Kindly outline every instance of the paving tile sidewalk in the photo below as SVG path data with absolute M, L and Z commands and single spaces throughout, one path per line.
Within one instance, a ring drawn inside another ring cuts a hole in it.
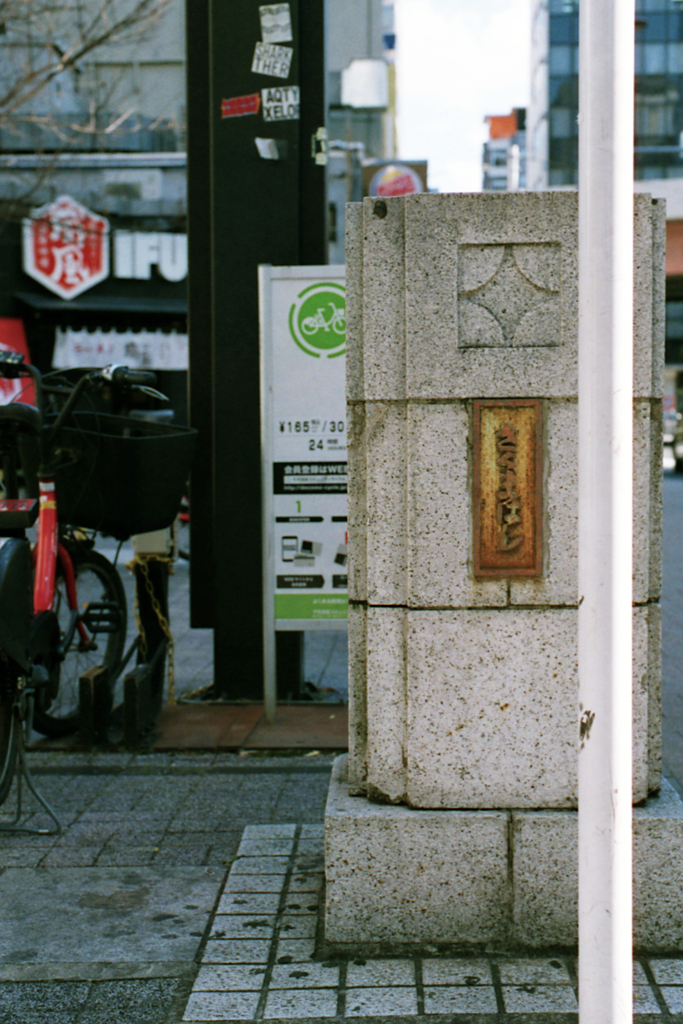
M 527 958 L 424 950 L 420 956 L 342 959 L 313 954 L 320 929 L 321 833 L 332 755 L 267 756 L 267 752 L 227 753 L 78 754 L 61 751 L 30 754 L 37 782 L 64 822 L 63 836 L 0 836 L 0 1024 L 161 1024 L 258 1019 L 312 1024 L 350 1017 L 362 1023 L 414 1024 L 419 1016 L 438 1024 L 490 1024 L 506 1020 L 520 1024 L 558 1024 L 576 1020 L 575 960 L 562 951 Z M 683 478 L 670 475 L 665 479 L 664 752 L 669 778 L 683 791 L 683 676 L 681 669 L 683 618 Z M 678 958 L 641 958 L 634 966 L 637 1023 L 646 1024 L 664 1019 L 683 1022 L 683 962 Z M 193 634 L 179 676 L 182 689 L 209 680 L 213 671 L 206 635 Z M 184 602 L 187 570 L 179 568 L 173 608 Z M 171 611 L 178 643 L 185 643 L 180 611 Z M 30 824 L 48 824 L 32 803 L 26 804 Z
M 153 754 L 146 756 L 54 752 L 30 754 L 35 780 L 63 821 L 62 836 L 0 835 L 0 1024 L 162 1024 L 180 1020 L 198 967 L 197 957 L 245 826 L 254 823 L 321 822 L 332 757 L 240 757 L 234 754 Z M 25 824 L 48 827 L 49 820 L 32 799 L 26 801 Z M 13 794 L 1 811 L 11 810 Z
M 215 914 L 198 973 L 182 1020 L 188 1024 L 245 1020 L 312 1020 L 425 1018 L 437 1021 L 556 1021 L 577 1019 L 576 958 L 563 952 L 534 957 L 476 952 L 471 955 L 435 948 L 413 956 L 339 958 L 325 953 L 321 924 L 324 854 L 322 825 L 288 825 L 247 826 Z M 633 981 L 635 1020 L 683 1019 L 683 958 L 640 958 L 634 962 Z
M 460 953 L 443 948 L 423 951 L 421 956 L 334 958 L 321 947 L 320 895 L 323 877 L 322 820 L 332 756 L 242 757 L 235 755 L 78 755 L 58 753 L 33 755 L 36 781 L 65 819 L 63 836 L 0 836 L 0 1022 L 16 1024 L 178 1024 L 182 1022 L 254 1020 L 315 1022 L 346 1018 L 397 1023 L 424 1017 L 437 1023 L 510 1021 L 548 1024 L 577 1019 L 575 962 L 566 952 L 530 957 Z M 640 959 L 634 967 L 636 1021 L 683 1020 L 683 959 Z M 29 807 L 31 824 L 47 823 L 41 813 Z

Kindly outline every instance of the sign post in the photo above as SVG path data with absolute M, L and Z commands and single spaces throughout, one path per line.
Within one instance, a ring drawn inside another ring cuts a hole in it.
M 258 265 L 320 265 L 326 263 L 328 215 L 321 135 L 325 123 L 326 97 L 324 0 L 291 0 L 275 4 L 236 0 L 229 3 L 186 2 L 188 34 L 188 144 L 190 419 L 201 435 L 192 471 L 192 538 L 191 625 L 214 628 L 215 694 L 223 699 L 260 699 L 263 675 L 260 412 Z
M 581 1024 L 626 1024 L 632 1020 L 632 636 L 633 260 L 634 0 L 580 0 L 579 223 L 579 778 L 579 1013 Z
M 275 631 L 347 628 L 347 566 L 348 562 L 345 380 L 346 316 L 344 267 L 259 267 L 261 338 L 262 479 L 263 516 L 264 685 L 267 717 L 274 720 L 276 693 Z

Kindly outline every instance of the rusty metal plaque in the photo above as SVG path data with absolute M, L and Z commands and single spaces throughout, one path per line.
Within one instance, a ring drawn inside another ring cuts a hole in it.
M 473 504 L 474 576 L 496 578 L 542 575 L 543 475 L 543 408 L 541 399 L 519 399 L 515 400 L 475 400 L 473 413 L 474 485 Z

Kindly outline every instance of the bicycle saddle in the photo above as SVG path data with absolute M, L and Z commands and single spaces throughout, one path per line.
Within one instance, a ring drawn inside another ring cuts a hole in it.
M 40 436 L 42 424 L 42 418 L 38 409 L 25 403 L 17 403 L 0 404 L 0 429 L 4 423 L 12 423 L 22 432 Z

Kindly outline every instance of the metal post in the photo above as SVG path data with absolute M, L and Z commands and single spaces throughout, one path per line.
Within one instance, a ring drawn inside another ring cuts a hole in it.
M 189 210 L 190 275 L 189 279 L 191 421 L 202 433 L 192 477 L 192 625 L 214 628 L 215 695 L 233 700 L 261 698 L 264 669 L 262 597 L 257 265 L 291 266 L 327 263 L 327 213 L 325 169 L 312 152 L 312 136 L 326 123 L 324 0 L 289 0 L 292 58 L 288 80 L 275 80 L 251 71 L 256 44 L 262 40 L 261 13 L 268 7 L 249 0 L 185 0 L 188 30 Z M 277 112 L 264 113 L 263 92 L 269 84 L 296 88 L 300 97 L 299 118 L 280 120 Z M 277 141 L 278 159 L 262 158 L 256 139 Z M 253 100 L 252 112 L 238 116 L 233 103 L 249 96 Z
M 632 666 L 632 434 L 633 195 L 634 0 L 580 0 L 579 221 L 579 677 L 580 750 L 579 759 L 579 999 L 581 1024 L 623 1024 L 632 1020 L 631 712 Z

